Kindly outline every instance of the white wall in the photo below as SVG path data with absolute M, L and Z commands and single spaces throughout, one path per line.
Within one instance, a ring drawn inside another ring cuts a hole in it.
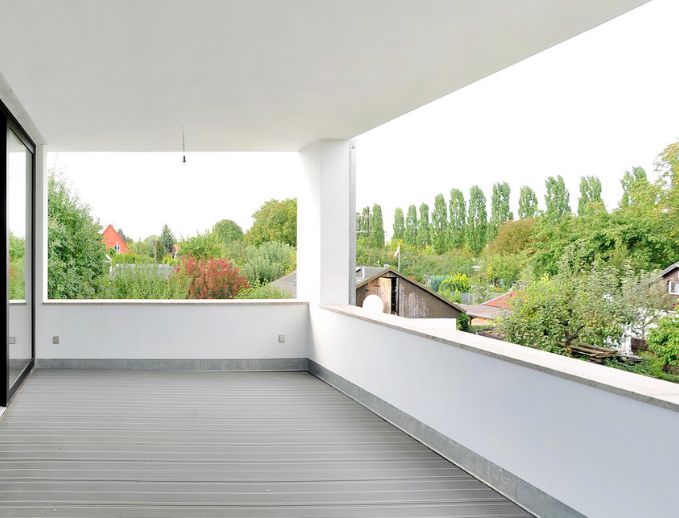
M 676 516 L 676 504 L 669 502 L 679 486 L 679 413 L 521 365 L 316 307 L 311 307 L 312 346 L 309 358 L 384 400 L 587 516 L 663 517 Z M 461 341 L 468 340 L 463 333 L 453 332 Z M 615 371 L 635 381 L 637 376 Z M 569 362 L 579 361 L 558 357 Z
M 9 337 L 14 337 L 15 343 L 9 345 L 9 356 L 10 360 L 25 359 L 30 359 L 32 354 L 31 341 L 31 308 L 27 303 L 10 301 L 9 308 Z
M 36 329 L 36 358 L 97 359 L 247 359 L 270 358 L 307 358 L 308 328 L 308 305 L 303 303 L 241 302 L 228 302 L 186 303 L 119 302 L 113 303 L 50 303 L 37 306 Z M 286 334 L 286 343 L 278 343 L 278 334 Z M 54 335 L 60 336 L 60 345 L 51 344 Z

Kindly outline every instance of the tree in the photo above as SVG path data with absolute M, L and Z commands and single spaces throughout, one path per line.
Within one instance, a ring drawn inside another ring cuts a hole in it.
M 408 208 L 406 220 L 405 225 L 405 231 L 404 240 L 406 244 L 414 246 L 417 245 L 418 222 L 417 211 L 415 205 L 410 205 Z
M 450 233 L 450 245 L 454 248 L 460 248 L 464 243 L 467 224 L 466 217 L 466 205 L 463 193 L 458 189 L 453 188 L 450 192 L 449 210 L 450 216 L 450 221 L 449 225 Z
M 438 194 L 435 198 L 434 209 L 432 216 L 432 238 L 431 238 L 434 251 L 438 254 L 442 254 L 448 250 L 449 242 L 448 219 L 448 214 L 447 205 L 444 197 L 442 194 Z
M 674 298 L 668 292 L 667 287 L 661 279 L 659 271 L 635 273 L 628 270 L 622 281 L 622 290 L 626 322 L 632 334 L 638 337 L 642 340 L 646 340 L 648 331 L 669 311 L 673 308 Z
M 357 238 L 360 239 L 362 238 L 367 239 L 369 238 L 370 230 L 370 207 L 364 207 L 361 212 L 356 214 L 356 228 Z
M 254 221 L 252 226 L 248 231 L 246 235 L 246 241 L 255 246 L 267 241 L 277 241 L 287 243 L 292 246 L 296 246 L 297 234 L 297 200 L 293 199 L 277 200 L 273 199 L 264 203 L 253 215 Z
M 461 302 L 461 294 L 468 292 L 471 288 L 471 283 L 468 276 L 463 273 L 456 273 L 456 274 L 449 276 L 442 280 L 438 287 L 438 292 L 444 297 L 452 301 L 457 302 Z
M 663 372 L 670 372 L 670 368 L 679 366 L 679 316 L 673 315 L 662 318 L 658 323 L 657 327 L 653 328 L 649 333 L 647 342 L 650 350 L 660 357 L 663 363 Z
M 120 228 L 116 230 L 120 236 L 123 240 L 123 241 L 127 243 L 130 241 L 121 228 Z
M 214 224 L 212 231 L 223 244 L 227 245 L 233 241 L 242 240 L 244 235 L 242 228 L 235 222 L 229 219 L 223 219 Z
M 372 214 L 370 218 L 370 245 L 376 248 L 382 248 L 385 244 L 385 236 L 381 206 L 378 204 L 373 204 Z
M 527 186 L 523 186 L 520 188 L 519 205 L 518 214 L 520 219 L 526 219 L 533 218 L 537 215 L 538 209 L 538 201 L 534 190 Z
M 226 254 L 225 246 L 221 241 L 217 235 L 211 232 L 204 233 L 195 235 L 186 239 L 180 244 L 179 248 L 181 256 L 191 256 L 199 260 L 204 260 L 218 257 L 222 257 Z
M 417 245 L 422 248 L 431 245 L 431 232 L 429 214 L 429 206 L 425 203 L 421 203 L 419 211 L 419 217 L 417 231 Z
M 107 271 L 105 246 L 101 236 L 101 228 L 90 214 L 89 207 L 81 202 L 75 193 L 71 192 L 62 178 L 52 171 L 48 179 L 48 297 L 54 299 L 86 299 L 95 297 L 101 285 L 102 277 Z
M 676 141 L 665 148 L 658 157 L 655 162 L 656 169 L 660 176 L 658 183 L 662 186 L 662 192 L 660 198 L 661 208 L 664 216 L 662 220 L 666 233 L 677 243 L 674 248 L 675 253 L 679 254 L 679 141 Z
M 249 287 L 246 279 L 228 258 L 219 258 L 198 260 L 191 256 L 184 257 L 181 264 L 178 268 L 178 273 L 189 278 L 188 299 L 232 299 L 243 289 Z
M 532 243 L 533 234 L 536 222 L 534 219 L 521 219 L 514 221 L 510 221 L 500 226 L 498 234 L 494 240 L 488 244 L 488 252 L 493 255 L 498 254 L 515 254 L 523 251 L 529 248 Z
M 242 269 L 248 280 L 251 286 L 256 287 L 262 286 L 272 281 L 277 279 L 293 270 L 295 266 L 295 249 L 286 243 L 271 241 L 263 243 L 257 247 L 250 246 L 246 252 L 246 259 Z
M 589 211 L 603 208 L 602 193 L 602 187 L 600 179 L 594 176 L 582 176 L 580 182 L 580 197 L 578 203 L 578 216 L 584 216 Z
M 631 171 L 626 171 L 621 179 L 621 183 L 623 190 L 623 194 L 620 203 L 620 208 L 626 208 L 632 206 L 637 202 L 636 197 L 636 193 L 638 193 L 639 189 L 648 184 L 647 174 L 642 167 L 633 167 Z
M 467 222 L 467 243 L 472 253 L 478 255 L 486 244 L 487 234 L 487 218 L 486 199 L 482 190 L 477 186 L 473 186 L 470 190 L 469 206 Z
M 505 222 L 514 219 L 510 207 L 510 188 L 508 182 L 498 182 L 493 185 L 491 201 L 491 215 L 490 224 L 488 228 L 489 235 L 488 240 L 494 239 L 497 234 L 499 226 Z
M 405 223 L 403 211 L 401 208 L 396 208 L 394 214 L 393 233 L 392 240 L 404 240 L 405 234 Z
M 571 213 L 569 202 L 569 193 L 565 185 L 564 179 L 560 175 L 556 177 L 549 176 L 545 183 L 546 187 L 545 204 L 547 218 L 552 221 L 558 220 Z
M 175 238 L 168 225 L 164 225 L 161 232 L 160 238 L 160 242 L 162 246 L 163 255 L 168 254 L 172 254 L 175 246 L 176 242 Z

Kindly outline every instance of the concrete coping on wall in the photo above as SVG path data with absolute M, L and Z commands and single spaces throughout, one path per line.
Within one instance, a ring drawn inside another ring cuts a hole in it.
M 222 306 L 241 306 L 282 305 L 308 305 L 308 301 L 293 299 L 202 299 L 198 300 L 192 299 L 50 299 L 42 302 L 42 305 L 74 305 L 78 306 L 127 305 L 138 305 L 195 306 L 209 306 L 213 305 Z
M 10 299 L 9 301 L 9 305 L 11 306 L 26 305 L 27 303 L 28 302 L 24 299 Z
M 446 330 L 436 326 L 428 325 L 426 319 L 410 319 L 388 314 L 371 313 L 362 308 L 350 306 L 321 305 L 321 309 L 380 325 L 456 347 L 534 369 L 569 380 L 679 412 L 679 384 L 665 381 L 532 348 L 456 330 Z

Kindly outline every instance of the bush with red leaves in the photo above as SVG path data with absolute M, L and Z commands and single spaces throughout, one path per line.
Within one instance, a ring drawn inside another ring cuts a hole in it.
M 191 299 L 230 299 L 235 297 L 240 290 L 249 287 L 246 277 L 241 274 L 239 269 L 233 265 L 229 259 L 223 258 L 216 258 L 197 260 L 192 256 L 183 257 L 182 263 L 177 268 L 178 273 L 189 278 L 189 285 L 187 297 Z

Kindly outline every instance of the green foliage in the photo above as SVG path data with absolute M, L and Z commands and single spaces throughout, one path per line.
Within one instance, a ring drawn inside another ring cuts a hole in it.
M 247 288 L 241 290 L 236 297 L 238 299 L 284 299 L 289 298 L 289 295 L 285 292 L 269 284 L 266 285 Z
M 602 198 L 602 188 L 601 181 L 596 176 L 582 176 L 580 183 L 580 197 L 578 203 L 578 216 L 584 216 L 588 211 L 597 210 L 605 210 Z
M 626 171 L 623 176 L 620 182 L 624 191 L 619 206 L 622 208 L 626 208 L 638 202 L 635 194 L 638 189 L 642 189 L 649 184 L 645 170 L 641 167 L 633 167 L 632 171 Z
M 164 225 L 162 229 L 159 241 L 161 245 L 162 255 L 171 254 L 173 253 L 176 240 L 173 234 L 168 225 Z
M 405 221 L 403 211 L 401 208 L 396 208 L 394 215 L 393 229 L 393 233 L 392 240 L 404 240 L 405 234 Z
M 486 244 L 487 234 L 487 219 L 486 198 L 479 186 L 473 186 L 470 190 L 469 208 L 467 222 L 467 243 L 471 252 L 475 255 L 479 254 Z
M 443 195 L 440 194 L 435 197 L 434 210 L 432 216 L 432 226 L 431 230 L 432 234 L 432 245 L 435 252 L 441 254 L 447 251 L 449 247 L 448 213 L 447 205 Z
M 463 273 L 456 273 L 456 274 L 448 276 L 438 285 L 438 293 L 444 297 L 452 301 L 457 302 L 461 302 L 461 294 L 469 291 L 471 287 L 471 284 L 468 276 Z
M 99 298 L 112 299 L 186 299 L 190 279 L 178 274 L 172 270 L 168 271 L 157 264 L 148 262 L 144 264 L 124 263 L 122 267 L 116 268 L 111 278 L 106 281 Z
M 471 319 L 466 313 L 462 313 L 458 316 L 457 321 L 457 329 L 460 331 L 468 332 L 470 331 L 471 323 Z
M 358 239 L 368 239 L 370 231 L 370 207 L 364 207 L 361 212 L 356 214 L 356 231 Z
M 679 315 L 672 315 L 659 320 L 656 327 L 650 330 L 647 341 L 650 350 L 656 354 L 662 362 L 664 372 L 670 372 L 670 368 L 679 366 Z
M 516 253 L 514 254 L 494 254 L 490 255 L 485 264 L 485 275 L 489 282 L 506 290 L 512 287 L 515 282 L 519 280 L 527 263 L 527 258 L 525 253 Z
M 538 213 L 538 201 L 534 190 L 527 186 L 522 186 L 520 189 L 519 204 L 518 214 L 520 219 L 528 219 L 536 217 Z
M 250 285 L 254 287 L 259 287 L 265 285 L 289 272 L 293 270 L 295 266 L 295 251 L 288 243 L 273 242 L 265 242 L 256 247 L 253 246 L 249 247 L 246 253 L 246 261 L 242 268 L 243 272 L 246 276 Z
M 191 256 L 199 260 L 226 256 L 226 247 L 216 234 L 210 232 L 208 233 L 198 234 L 192 237 L 186 239 L 179 244 L 179 252 L 181 256 Z
M 467 227 L 467 222 L 466 205 L 463 193 L 458 189 L 451 189 L 450 194 L 449 208 L 450 220 L 449 224 L 450 236 L 450 246 L 453 248 L 458 248 L 463 246 L 465 242 L 465 238 Z
M 267 241 L 276 241 L 286 243 L 293 247 L 296 246 L 297 234 L 297 199 L 276 200 L 272 199 L 264 203 L 253 215 L 254 221 L 252 226 L 248 231 L 246 235 L 246 240 L 251 244 L 256 246 Z
M 370 218 L 370 242 L 373 247 L 384 247 L 385 243 L 385 236 L 381 206 L 378 204 L 374 204 Z
M 429 216 L 429 206 L 425 203 L 421 203 L 419 210 L 419 217 L 417 229 L 417 245 L 423 248 L 431 244 L 431 230 Z
M 546 213 L 546 217 L 551 221 L 557 221 L 571 213 L 569 202 L 569 193 L 562 178 L 559 174 L 556 178 L 552 176 L 548 177 L 545 183 L 546 189 L 545 201 Z
M 52 171 L 48 179 L 48 297 L 52 299 L 86 299 L 95 297 L 101 286 L 101 280 L 107 269 L 105 246 L 101 237 L 101 228 L 89 213 L 89 208 L 79 200 L 76 194 L 71 192 L 62 178 Z
M 25 256 L 25 239 L 16 236 L 10 231 L 9 236 L 9 279 L 8 296 L 10 300 L 21 300 L 25 299 L 25 264 L 24 260 Z
M 510 188 L 508 182 L 498 182 L 493 185 L 491 201 L 491 214 L 490 223 L 488 226 L 488 241 L 494 239 L 497 234 L 499 226 L 504 223 L 513 219 L 513 215 L 510 209 Z
M 222 219 L 213 225 L 212 232 L 224 245 L 228 245 L 234 241 L 242 240 L 244 236 L 242 228 L 235 222 L 229 219 Z
M 618 338 L 621 334 L 625 324 L 625 314 L 623 310 L 622 292 L 619 287 L 619 272 L 614 268 L 598 265 L 588 271 L 573 270 L 564 264 L 559 274 L 551 278 L 543 277 L 528 284 L 512 301 L 512 311 L 500 320 L 499 329 L 503 337 L 508 341 L 557 353 L 569 355 L 571 344 L 581 343 L 598 346 L 605 346 L 609 337 Z
M 409 245 L 413 246 L 417 245 L 418 227 L 417 209 L 416 209 L 415 205 L 410 205 L 407 211 L 407 215 L 405 225 L 405 229 L 404 242 Z
M 536 219 L 521 219 L 514 221 L 509 221 L 500 226 L 496 237 L 492 242 L 488 244 L 487 251 L 490 255 L 497 254 L 515 254 L 531 247 L 536 223 Z

